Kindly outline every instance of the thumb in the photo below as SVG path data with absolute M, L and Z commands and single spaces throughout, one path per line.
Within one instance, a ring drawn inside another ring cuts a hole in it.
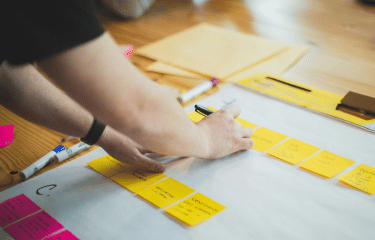
M 145 156 L 141 154 L 140 154 L 136 156 L 134 160 L 134 164 L 142 167 L 154 172 L 160 173 L 165 171 L 165 166 L 157 161 Z

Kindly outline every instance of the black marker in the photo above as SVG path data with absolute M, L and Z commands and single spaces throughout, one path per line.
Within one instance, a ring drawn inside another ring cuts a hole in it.
M 207 116 L 213 113 L 213 111 L 205 107 L 199 105 L 195 105 L 195 111 L 200 114 L 206 117 Z
M 268 79 L 276 81 L 287 85 L 293 87 L 297 88 L 301 90 L 308 91 L 306 92 L 311 92 L 311 90 L 309 89 L 304 88 L 290 83 L 286 82 L 270 77 L 265 77 Z

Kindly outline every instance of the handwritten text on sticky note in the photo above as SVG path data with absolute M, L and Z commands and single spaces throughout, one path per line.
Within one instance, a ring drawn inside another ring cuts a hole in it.
M 87 163 L 88 165 L 89 166 L 103 175 L 107 177 L 110 177 L 123 171 L 133 166 L 134 165 L 124 163 L 119 161 L 108 155 L 105 156 Z
M 5 201 L 0 204 L 0 226 L 3 227 L 8 225 L 35 212 L 42 209 L 38 206 L 25 195 L 23 194 L 22 194 L 15 197 L 9 199 Z
M 166 212 L 177 218 L 191 226 L 198 224 L 212 217 L 218 213 L 226 208 L 226 207 L 207 197 L 199 193 L 196 193 L 190 197 L 171 207 L 165 209 Z
M 169 205 L 185 197 L 194 192 L 195 190 L 183 184 L 172 178 L 168 178 L 161 181 L 149 187 L 139 191 L 136 193 L 150 202 L 161 208 Z
M 124 187 L 132 192 L 137 192 L 145 188 L 166 177 L 168 176 L 166 175 L 161 173 L 157 173 L 149 172 L 139 167 L 132 169 L 122 172 L 111 177 L 112 180 L 118 183 Z
M 368 193 L 373 194 L 375 193 L 375 168 L 364 164 L 360 164 L 360 165 L 351 171 L 338 177 L 340 180 L 350 185 L 363 191 Z
M 258 151 L 263 152 L 267 150 L 273 146 L 287 138 L 288 136 L 282 134 L 263 127 L 259 127 L 258 129 L 254 130 L 253 135 L 252 137 L 254 141 L 254 145 L 253 149 Z
M 5 228 L 5 229 L 11 236 L 17 240 L 19 239 L 25 240 L 29 240 L 42 239 L 47 236 L 59 230 L 65 228 L 45 211 L 41 211 L 24 219 Z
M 323 151 L 315 155 L 303 162 L 299 164 L 300 167 L 305 169 L 316 173 L 326 177 L 330 178 L 334 176 L 343 171 L 350 166 L 355 163 L 355 161 L 342 157 L 324 150 Z
M 267 153 L 273 156 L 281 159 L 287 162 L 294 164 L 296 164 L 300 162 L 315 153 L 320 150 L 319 148 L 293 138 L 290 138 L 277 146 L 272 148 L 267 151 Z

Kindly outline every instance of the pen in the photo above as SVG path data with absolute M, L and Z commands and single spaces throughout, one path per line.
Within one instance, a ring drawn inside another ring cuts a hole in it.
M 207 91 L 218 84 L 219 80 L 217 78 L 213 78 L 209 81 L 205 81 L 205 82 L 190 90 L 186 92 L 176 99 L 181 103 L 184 103 L 201 94 Z
M 59 145 L 52 151 L 48 153 L 44 156 L 19 173 L 20 178 L 24 181 L 25 180 L 34 174 L 48 164 L 56 154 L 64 150 L 66 148 L 62 145 Z
M 200 114 L 204 116 L 207 116 L 213 113 L 213 111 L 203 106 L 199 105 L 195 105 L 195 111 Z
M 88 148 L 92 146 L 82 142 L 80 142 L 67 149 L 58 153 L 54 156 L 54 161 L 58 163 L 59 163 L 66 159 L 71 157 Z

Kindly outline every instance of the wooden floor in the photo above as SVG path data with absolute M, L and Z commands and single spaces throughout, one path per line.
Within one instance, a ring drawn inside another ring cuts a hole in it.
M 202 22 L 206 22 L 236 31 L 253 34 L 284 43 L 310 45 L 311 49 L 305 57 L 282 76 L 344 95 L 350 90 L 375 97 L 375 6 L 364 5 L 354 0 L 276 0 L 272 1 L 256 0 L 214 0 L 210 1 L 198 0 L 193 1 L 185 0 L 157 0 L 143 16 L 136 20 L 124 20 L 113 16 L 101 6 L 102 19 L 105 26 L 119 44 L 130 44 L 136 49 L 142 46 Z M 30 123 L 16 116 L 0 106 L 0 125 L 15 124 L 14 143 L 0 150 L 0 190 L 4 190 L 21 182 L 17 174 L 11 175 L 10 171 L 20 171 L 53 149 L 64 135 L 60 134 Z M 200 83 L 200 80 L 196 80 L 154 73 L 145 73 L 152 79 L 160 83 L 170 85 L 181 90 L 190 88 Z M 154 61 L 134 55 L 130 58 L 141 70 Z M 59 164 L 53 163 L 42 170 L 39 174 L 59 166 Z M 198 100 L 216 91 L 211 90 L 207 94 L 200 96 Z M 78 141 L 74 141 L 65 146 L 69 147 Z

